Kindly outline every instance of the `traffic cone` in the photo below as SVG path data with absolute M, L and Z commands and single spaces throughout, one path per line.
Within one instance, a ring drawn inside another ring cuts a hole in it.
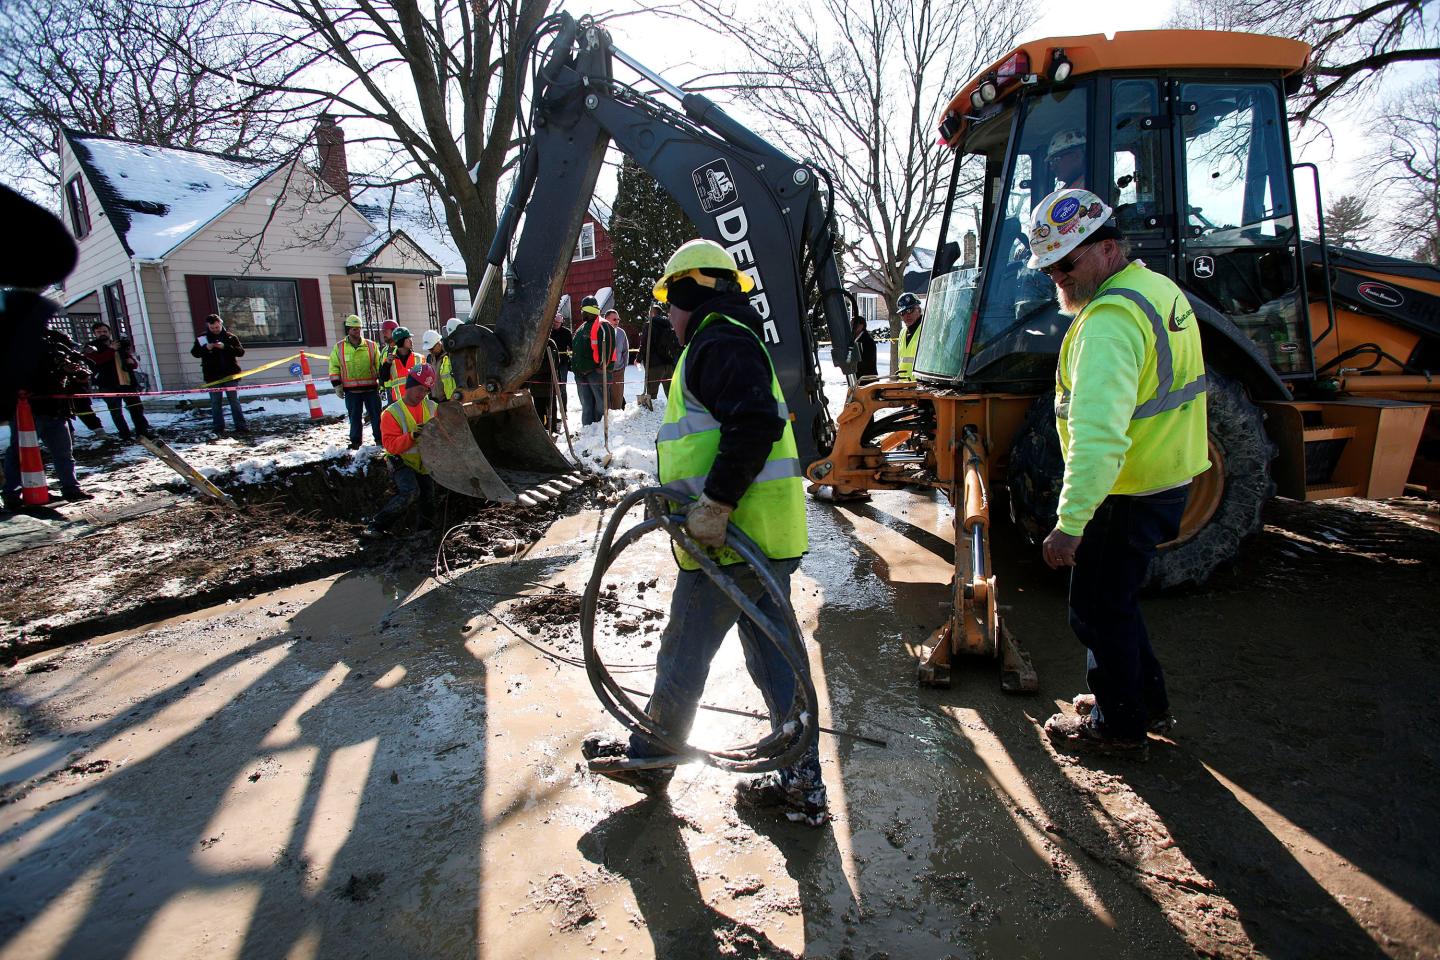
M 302 351 L 300 355 L 300 362 L 302 373 L 305 383 L 306 393 L 309 405 L 311 420 L 319 420 L 323 418 L 323 413 L 321 409 L 316 389 L 313 383 L 307 355 Z
M 33 417 L 26 392 L 21 391 L 18 396 L 14 427 L 18 434 L 20 468 L 22 488 L 22 503 L 31 506 L 44 506 L 50 501 L 43 459 L 40 451 Z

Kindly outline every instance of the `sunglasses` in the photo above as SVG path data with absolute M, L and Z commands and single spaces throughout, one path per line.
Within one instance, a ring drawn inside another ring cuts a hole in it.
M 1048 277 L 1056 271 L 1068 274 L 1073 271 L 1082 257 L 1095 248 L 1092 246 L 1088 246 L 1080 250 L 1069 254 L 1060 260 L 1050 265 L 1040 267 L 1039 271 Z

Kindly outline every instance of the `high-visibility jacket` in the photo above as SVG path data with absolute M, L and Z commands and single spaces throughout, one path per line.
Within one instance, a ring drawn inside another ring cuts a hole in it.
M 390 403 L 382 413 L 381 422 L 382 437 L 387 454 L 397 458 L 418 473 L 425 474 L 429 471 L 424 467 L 420 453 L 413 436 L 417 427 L 427 422 L 435 415 L 436 403 L 426 396 L 415 408 L 408 407 L 402 399 Z
M 1101 502 L 1110 494 L 1137 495 L 1182 485 L 1209 468 L 1205 368 L 1197 320 L 1183 292 L 1168 278 L 1135 261 L 1107 280 L 1073 321 L 1061 345 L 1056 378 L 1055 409 L 1058 432 L 1065 461 L 1065 474 L 1059 504 L 1059 529 L 1079 537 Z
M 913 369 L 918 348 L 920 332 L 923 322 L 923 318 L 911 327 L 907 328 L 902 321 L 898 342 L 899 352 L 897 377 L 903 381 L 914 381 Z
M 400 399 L 403 393 L 405 380 L 408 373 L 423 361 L 413 350 L 406 357 L 402 358 L 396 353 L 392 353 L 386 361 L 382 362 L 382 370 L 385 363 L 389 363 L 388 378 L 383 385 L 389 392 L 389 397 L 392 402 Z
M 771 391 L 780 416 L 786 420 L 781 438 L 772 445 L 767 461 L 740 500 L 730 518 L 771 559 L 799 558 L 808 548 L 804 487 L 796 444 L 784 397 L 767 350 L 766 357 L 771 369 Z M 661 428 L 656 439 L 660 484 L 696 500 L 701 495 L 720 444 L 720 422 L 689 392 L 684 369 L 689 350 L 688 344 L 677 362 Z M 712 323 L 730 323 L 754 335 L 748 326 L 722 314 L 713 313 L 706 316 L 690 341 L 692 345 L 706 326 Z M 718 564 L 727 565 L 742 562 L 740 556 L 728 548 L 712 553 Z M 682 570 L 700 569 L 691 556 L 675 546 L 674 554 Z M 756 336 L 763 352 L 764 343 Z
M 343 388 L 347 390 L 369 389 L 377 386 L 381 360 L 379 346 L 373 341 L 363 338 L 359 346 L 352 345 L 347 336 L 332 348 L 329 360 L 330 376 L 332 380 L 339 379 Z
M 448 353 L 441 355 L 438 361 L 434 361 L 434 354 L 430 355 L 429 360 L 437 369 L 437 389 L 440 400 L 448 400 L 452 398 L 456 388 L 456 383 L 454 378 L 451 358 Z

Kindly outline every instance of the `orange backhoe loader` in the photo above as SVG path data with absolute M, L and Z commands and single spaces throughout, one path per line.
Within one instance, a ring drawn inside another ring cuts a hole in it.
M 811 481 L 843 493 L 923 484 L 946 492 L 956 509 L 954 616 L 936 631 L 918 675 L 922 683 L 946 685 L 958 654 L 1000 656 L 1006 689 L 1035 689 L 1034 672 L 1001 623 L 989 551 L 991 509 L 998 491 L 1007 490 L 1011 515 L 1031 538 L 1042 538 L 1053 526 L 1062 468 L 1052 409 L 1056 355 L 1067 325 L 1048 278 L 1026 266 L 1025 226 L 1033 206 L 1059 186 L 1083 186 L 1108 199 L 1135 256 L 1184 288 L 1201 323 L 1207 364 L 1211 470 L 1194 481 L 1179 536 L 1155 559 L 1149 579 L 1162 587 L 1202 581 L 1255 531 L 1268 498 L 1395 497 L 1411 482 L 1435 484 L 1440 442 L 1440 383 L 1428 372 L 1440 366 L 1440 268 L 1347 250 L 1301 240 L 1295 197 L 1297 172 L 1314 181 L 1319 219 L 1319 170 L 1291 160 L 1285 105 L 1311 51 L 1292 39 L 1205 31 L 1149 31 L 1039 40 L 1020 45 L 965 84 L 943 113 L 939 135 L 956 153 L 912 384 L 880 381 L 854 389 L 839 419 L 834 449 L 807 468 Z M 959 245 L 947 237 L 972 201 L 956 194 L 969 164 L 984 176 L 979 271 L 957 269 Z M 903 431 L 911 436 L 899 447 L 887 441 Z

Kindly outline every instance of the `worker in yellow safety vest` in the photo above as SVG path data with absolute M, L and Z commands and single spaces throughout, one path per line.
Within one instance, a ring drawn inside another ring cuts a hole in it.
M 424 427 L 434 416 L 437 405 L 429 396 L 439 378 L 434 368 L 422 362 L 407 374 L 401 396 L 387 407 L 381 417 L 383 444 L 397 490 L 396 494 L 386 503 L 361 533 L 367 539 L 382 539 L 393 522 L 418 500 L 420 508 L 419 531 L 433 528 L 434 484 L 425 466 L 418 444 Z
M 393 319 L 385 319 L 380 326 L 381 340 L 379 345 L 382 363 L 392 357 L 395 347 L 394 332 L 400 327 L 399 323 Z
M 345 400 L 350 427 L 349 448 L 353 450 L 360 448 L 362 429 L 362 413 L 368 415 L 376 445 L 381 444 L 380 427 L 381 402 L 379 390 L 380 348 L 375 342 L 363 336 L 361 318 L 352 314 L 344 319 L 345 337 L 332 348 L 329 360 L 329 378 L 338 395 Z
M 732 574 L 734 582 L 766 616 L 778 622 L 791 615 L 764 591 L 756 574 L 725 546 L 727 526 L 732 523 L 759 545 L 783 591 L 808 547 L 803 479 L 788 409 L 762 336 L 762 321 L 746 296 L 755 284 L 724 248 L 709 240 L 693 240 L 674 251 L 653 291 L 656 299 L 669 305 L 669 317 L 684 348 L 677 362 L 657 443 L 659 480 L 688 506 L 686 531 Z M 754 626 L 688 553 L 674 551 L 680 569 L 659 651 L 655 686 L 646 711 L 662 728 L 683 739 L 690 729 L 711 661 L 731 627 L 737 623 L 748 669 L 770 709 L 772 722 L 786 714 L 795 692 L 796 679 L 778 647 Z M 740 785 L 739 798 L 742 803 L 780 807 L 790 819 L 819 826 L 828 818 L 826 793 L 814 745 L 790 766 Z M 669 752 L 638 734 L 625 741 L 593 735 L 581 744 L 586 760 L 655 757 Z M 664 792 L 674 767 L 642 769 L 607 767 L 602 763 L 593 769 L 647 793 Z
M 913 371 L 916 356 L 918 349 L 923 316 L 920 300 L 914 293 L 902 293 L 897 302 L 897 311 L 902 321 L 902 325 L 897 342 L 898 354 L 897 378 L 903 381 L 911 381 L 915 379 Z
M 427 330 L 422 336 L 422 346 L 425 352 L 424 362 L 433 367 L 437 374 L 437 383 L 431 394 L 433 400 L 441 402 L 451 399 L 455 392 L 455 380 L 453 376 L 451 359 L 446 350 L 441 333 L 436 330 Z
M 1168 278 L 1128 258 L 1128 247 L 1112 220 L 1112 208 L 1088 189 L 1057 189 L 1034 208 L 1030 225 L 1028 266 L 1047 274 L 1055 286 L 1062 312 L 1074 317 L 1061 345 L 1056 378 L 1055 415 L 1064 464 L 1057 523 L 1042 545 L 1045 562 L 1053 568 L 1070 567 L 1069 622 L 1087 651 L 1089 694 L 1075 698 L 1076 714 L 1056 713 L 1044 725 L 1051 742 L 1078 750 L 1143 757 L 1148 751 L 1148 732 L 1168 729 L 1171 722 L 1163 672 L 1152 648 L 1138 604 L 1138 594 L 1158 545 L 1177 537 L 1191 479 L 1209 469 L 1205 366 L 1196 318 L 1184 292 Z

